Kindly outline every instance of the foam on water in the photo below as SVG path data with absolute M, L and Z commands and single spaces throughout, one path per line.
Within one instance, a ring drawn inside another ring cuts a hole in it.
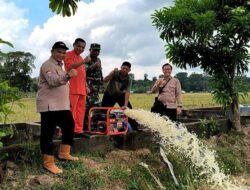
M 193 165 L 201 170 L 199 175 L 206 176 L 208 184 L 210 184 L 214 188 L 218 187 L 222 188 L 226 190 L 244 190 L 249 188 L 234 184 L 230 181 L 229 176 L 225 175 L 220 169 L 215 156 L 215 151 L 210 149 L 199 140 L 195 134 L 189 133 L 184 125 L 172 122 L 165 117 L 161 117 L 157 114 L 149 112 L 150 111 L 131 109 L 125 110 L 125 114 L 129 117 L 136 120 L 140 124 L 153 130 L 158 132 L 161 137 L 161 143 L 165 146 L 170 146 L 174 147 L 176 151 L 188 157 L 191 161 Z

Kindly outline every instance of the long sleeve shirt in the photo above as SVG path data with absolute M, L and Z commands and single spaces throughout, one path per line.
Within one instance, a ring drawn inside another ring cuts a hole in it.
M 86 72 L 85 67 L 83 64 L 76 69 L 77 71 L 77 76 L 70 79 L 69 84 L 70 82 L 70 94 L 87 95 L 86 90 Z M 64 61 L 65 65 L 65 69 L 68 71 L 69 71 L 70 65 L 76 63 L 82 62 L 83 60 L 83 58 L 79 55 L 76 54 L 74 50 L 67 52 Z
M 36 98 L 37 112 L 57 111 L 62 110 L 70 110 L 69 92 L 68 79 L 66 73 L 63 69 L 62 64 L 63 66 L 63 63 L 59 63 L 54 59 L 51 56 L 47 61 L 43 63 L 40 69 L 39 81 L 38 88 L 37 96 Z
M 182 99 L 181 92 L 182 94 L 181 85 L 178 79 L 172 77 L 162 90 L 163 91 L 159 94 L 158 99 L 159 100 L 165 105 L 168 107 L 166 108 L 175 108 L 182 105 Z

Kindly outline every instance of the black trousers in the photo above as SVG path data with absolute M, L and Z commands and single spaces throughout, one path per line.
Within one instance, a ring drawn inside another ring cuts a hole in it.
M 176 121 L 177 119 L 177 112 L 176 108 L 167 108 L 160 114 L 163 115 L 168 116 L 171 121 Z
M 117 96 L 115 96 L 109 95 L 106 91 L 103 96 L 102 102 L 101 105 L 103 107 L 113 107 L 117 102 L 120 107 L 124 106 L 125 100 L 125 93 L 121 94 L 123 95 Z M 130 118 L 128 118 L 128 121 L 133 129 L 136 130 L 138 130 L 138 123 L 134 120 Z M 127 107 L 131 109 L 132 109 L 132 106 L 130 102 L 128 100 L 128 104 Z
M 41 129 L 40 142 L 40 146 L 42 154 L 54 155 L 54 149 L 53 138 L 57 126 L 61 128 L 62 134 L 62 144 L 66 144 L 71 146 L 73 145 L 74 131 L 74 121 L 70 110 L 64 110 L 60 111 L 55 111 L 41 112 Z
M 102 102 L 101 105 L 103 107 L 113 107 L 117 102 L 119 106 L 122 107 L 124 105 L 125 101 L 125 93 L 121 94 L 123 95 L 117 96 L 115 96 L 109 95 L 106 91 L 103 96 Z M 132 109 L 132 104 L 131 106 L 130 102 L 128 102 L 128 106 L 127 107 L 131 109 Z
M 176 121 L 177 119 L 177 112 L 176 108 L 171 109 L 169 108 L 164 108 L 159 110 L 157 109 L 152 110 L 151 108 L 151 112 L 157 113 L 161 115 L 162 116 L 168 116 L 171 121 Z

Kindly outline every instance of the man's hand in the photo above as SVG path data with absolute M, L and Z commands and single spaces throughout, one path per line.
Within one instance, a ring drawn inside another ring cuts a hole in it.
M 179 115 L 180 115 L 182 111 L 183 110 L 179 107 L 177 107 L 176 111 L 178 116 Z
M 118 68 L 113 68 L 115 69 L 111 71 L 109 75 L 111 76 L 115 75 L 113 74 L 118 71 Z
M 83 63 L 83 64 L 87 63 L 91 61 L 91 57 L 89 56 L 88 56 L 84 58 Z
M 71 77 L 73 77 L 77 76 L 77 70 L 76 69 L 72 69 L 67 73 L 71 79 Z
M 126 107 L 125 105 L 120 108 L 123 110 L 127 109 L 127 105 Z
M 86 90 L 88 95 L 91 91 L 89 87 L 87 85 Z
M 95 63 L 93 66 L 94 68 L 98 70 L 101 69 L 101 62 L 99 60 L 96 62 Z
M 160 87 L 165 85 L 167 81 L 165 80 L 163 79 L 165 78 L 160 78 L 158 81 L 158 86 L 160 86 Z

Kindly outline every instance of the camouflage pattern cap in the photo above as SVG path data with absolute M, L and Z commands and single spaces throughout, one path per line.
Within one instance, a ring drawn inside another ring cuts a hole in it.
M 100 50 L 101 49 L 101 45 L 96 43 L 92 43 L 90 46 L 90 49 L 95 50 Z

